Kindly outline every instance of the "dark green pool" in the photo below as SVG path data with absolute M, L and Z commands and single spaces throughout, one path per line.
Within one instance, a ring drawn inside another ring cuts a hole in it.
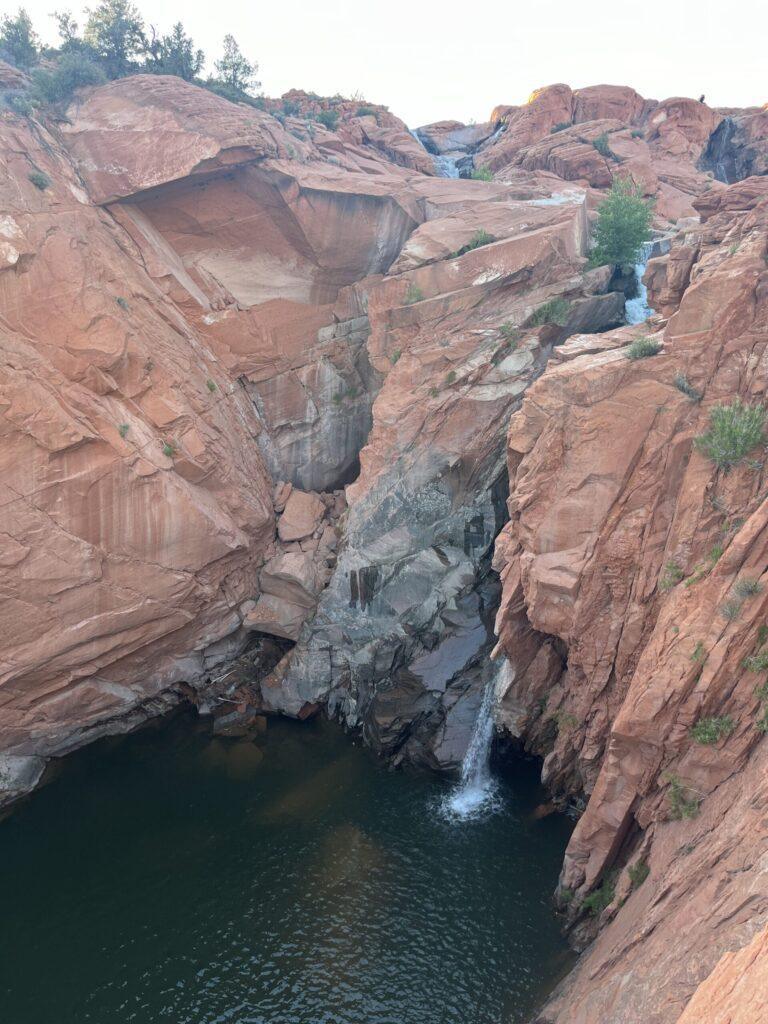
M 271 721 L 266 735 L 253 742 L 211 739 L 206 723 L 186 715 L 126 738 L 103 741 L 68 758 L 60 775 L 0 825 L 0 1018 L 4 1024 L 226 1024 L 504 1024 L 524 1020 L 569 960 L 549 900 L 570 826 L 562 817 L 534 820 L 531 812 L 542 797 L 531 770 L 519 766 L 500 782 L 504 809 L 484 821 L 449 824 L 434 808 L 448 784 L 428 775 L 390 772 L 331 724 Z

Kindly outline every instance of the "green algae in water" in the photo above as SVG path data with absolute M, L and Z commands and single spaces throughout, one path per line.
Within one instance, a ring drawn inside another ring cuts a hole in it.
M 531 812 L 542 798 L 532 766 L 518 765 L 500 780 L 502 810 L 483 821 L 450 824 L 436 810 L 449 784 L 425 773 L 392 773 L 330 723 L 273 721 L 256 742 L 211 738 L 206 725 L 186 715 L 125 738 L 103 740 L 69 757 L 58 776 L 0 825 L 0 896 L 4 913 L 0 942 L 0 995 L 7 1024 L 392 1024 L 503 1024 L 525 1020 L 570 960 L 549 901 L 571 825 L 558 815 L 536 821 Z

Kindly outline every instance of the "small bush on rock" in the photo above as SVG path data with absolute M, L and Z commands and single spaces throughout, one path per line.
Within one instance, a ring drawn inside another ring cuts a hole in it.
M 607 158 L 612 158 L 614 155 L 610 149 L 608 132 L 603 132 L 594 139 L 592 143 L 594 148 L 603 156 Z
M 339 118 L 339 113 L 335 110 L 329 109 L 320 111 L 317 115 L 317 121 L 330 130 L 335 130 L 338 124 Z
M 493 181 L 493 172 L 486 166 L 482 166 L 472 169 L 471 178 L 475 180 L 489 181 Z
M 701 401 L 702 393 L 692 386 L 683 372 L 678 372 L 675 377 L 674 384 L 676 388 L 693 402 L 697 402 Z
M 423 301 L 424 297 L 422 290 L 417 286 L 412 283 L 409 283 L 405 297 L 405 304 L 414 304 Z
M 764 425 L 766 410 L 763 405 L 750 406 L 737 399 L 729 405 L 717 405 L 710 411 L 710 425 L 707 431 L 695 439 L 696 447 L 719 467 L 727 470 L 736 465 L 764 439 Z
M 649 866 L 645 860 L 642 859 L 628 866 L 627 870 L 633 890 L 639 888 L 648 877 L 650 872 Z
M 570 303 L 562 297 L 557 297 L 541 305 L 532 315 L 529 319 L 530 326 L 541 326 L 545 324 L 553 323 L 562 326 L 566 323 L 570 307 Z
M 669 816 L 671 820 L 693 819 L 699 815 L 701 799 L 682 783 L 679 777 L 671 772 L 667 777 L 669 784 L 668 798 L 669 804 Z
M 743 600 L 747 599 L 756 595 L 762 591 L 763 587 L 762 583 L 757 579 L 744 577 L 738 580 L 735 584 L 733 589 L 736 596 Z
M 33 91 L 44 102 L 54 104 L 67 104 L 71 99 L 76 89 L 87 86 L 103 84 L 107 79 L 106 74 L 100 66 L 81 53 L 74 52 L 64 54 L 53 71 L 37 70 L 33 76 Z
M 735 727 L 733 720 L 728 716 L 721 717 L 709 717 L 701 718 L 690 730 L 691 737 L 696 743 L 704 745 L 713 745 L 729 735 Z
M 647 336 L 645 336 L 635 339 L 627 348 L 627 358 L 634 361 L 644 358 L 652 357 L 660 352 L 662 347 L 660 342 Z
M 561 122 L 554 125 L 550 130 L 550 134 L 558 133 L 571 127 L 573 123 L 569 122 Z
M 494 237 L 483 229 L 479 229 L 466 244 L 452 254 L 454 258 L 459 257 L 470 251 L 489 244 L 495 241 Z
M 613 902 L 615 895 L 615 883 L 613 879 L 606 879 L 602 885 L 585 897 L 582 903 L 582 909 L 587 911 L 593 916 L 597 917 Z
M 28 176 L 29 181 L 38 189 L 42 191 L 46 190 L 51 184 L 50 178 L 44 173 L 38 170 L 30 172 Z

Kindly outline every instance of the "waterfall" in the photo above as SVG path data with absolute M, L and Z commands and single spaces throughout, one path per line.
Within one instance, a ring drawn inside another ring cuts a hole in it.
M 655 312 L 647 304 L 647 290 L 642 280 L 654 245 L 653 241 L 646 241 L 642 248 L 638 263 L 634 267 L 634 274 L 638 289 L 636 297 L 625 302 L 626 323 L 631 324 L 638 324 L 643 322 Z
M 437 176 L 445 178 L 454 178 L 458 179 L 460 177 L 456 158 L 445 156 L 436 155 L 428 150 L 417 131 L 409 129 L 409 133 L 432 158 Z
M 441 809 L 446 818 L 465 820 L 475 818 L 496 808 L 498 802 L 496 781 L 490 771 L 490 756 L 494 730 L 494 703 L 496 692 L 496 673 L 492 673 L 487 682 L 470 741 L 462 763 L 460 782 L 442 802 Z

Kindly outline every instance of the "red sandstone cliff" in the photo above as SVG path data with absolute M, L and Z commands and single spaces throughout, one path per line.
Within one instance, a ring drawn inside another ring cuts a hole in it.
M 585 806 L 566 856 L 560 892 L 574 919 L 581 899 L 616 870 L 615 899 L 597 923 L 605 926 L 543 1015 L 559 1024 L 673 1024 L 700 983 L 681 1024 L 697 1021 L 715 989 L 723 1022 L 760 1006 L 763 953 L 758 934 L 768 918 L 765 742 L 756 727 L 755 676 L 744 669 L 766 609 L 765 590 L 744 602 L 731 622 L 718 613 L 739 576 L 762 577 L 766 564 L 762 458 L 723 475 L 692 447 L 714 403 L 738 396 L 761 401 L 766 390 L 768 192 L 765 177 L 725 186 L 699 167 L 738 147 L 728 167 L 762 166 L 767 131 L 759 112 L 717 112 L 691 100 L 646 101 L 629 88 L 550 86 L 520 108 L 499 108 L 483 127 L 443 123 L 421 130 L 436 153 L 469 153 L 496 172 L 495 182 L 446 181 L 397 117 L 342 104 L 337 132 L 301 120 L 315 100 L 295 95 L 282 122 L 170 78 L 139 76 L 83 93 L 58 127 L 5 114 L 0 117 L 0 322 L 4 512 L 0 559 L 4 635 L 0 681 L 0 776 L 11 793 L 33 786 L 46 756 L 60 754 L 104 731 L 126 728 L 194 688 L 203 691 L 256 629 L 301 642 L 265 690 L 268 704 L 298 714 L 328 699 L 353 722 L 368 712 L 379 743 L 402 743 L 401 724 L 431 689 L 417 630 L 451 639 L 461 601 L 489 544 L 506 426 L 511 519 L 495 546 L 503 583 L 498 652 L 514 670 L 498 711 L 502 725 L 544 758 L 544 777 L 556 794 Z M 656 202 L 657 227 L 687 219 L 670 255 L 650 264 L 648 277 L 662 354 L 631 363 L 622 349 L 639 328 L 585 335 L 616 321 L 622 298 L 585 260 L 590 215 L 614 174 L 630 174 Z M 335 665 L 317 640 L 350 598 L 350 571 L 362 596 L 374 569 L 392 629 L 387 638 L 334 634 Z M 693 744 L 688 731 L 700 716 L 728 714 L 736 728 L 713 747 Z M 695 820 L 669 821 L 670 773 L 703 804 Z M 413 662 L 393 703 L 379 700 L 375 671 L 388 674 L 406 649 Z M 462 753 L 450 716 L 467 695 L 438 701 L 446 762 Z M 555 295 L 570 301 L 567 323 L 533 326 L 534 311 Z M 650 875 L 632 892 L 625 867 L 643 860 Z M 703 400 L 696 403 L 674 384 L 680 373 Z M 470 248 L 479 229 L 491 243 Z M 606 135 L 612 156 L 593 144 Z

